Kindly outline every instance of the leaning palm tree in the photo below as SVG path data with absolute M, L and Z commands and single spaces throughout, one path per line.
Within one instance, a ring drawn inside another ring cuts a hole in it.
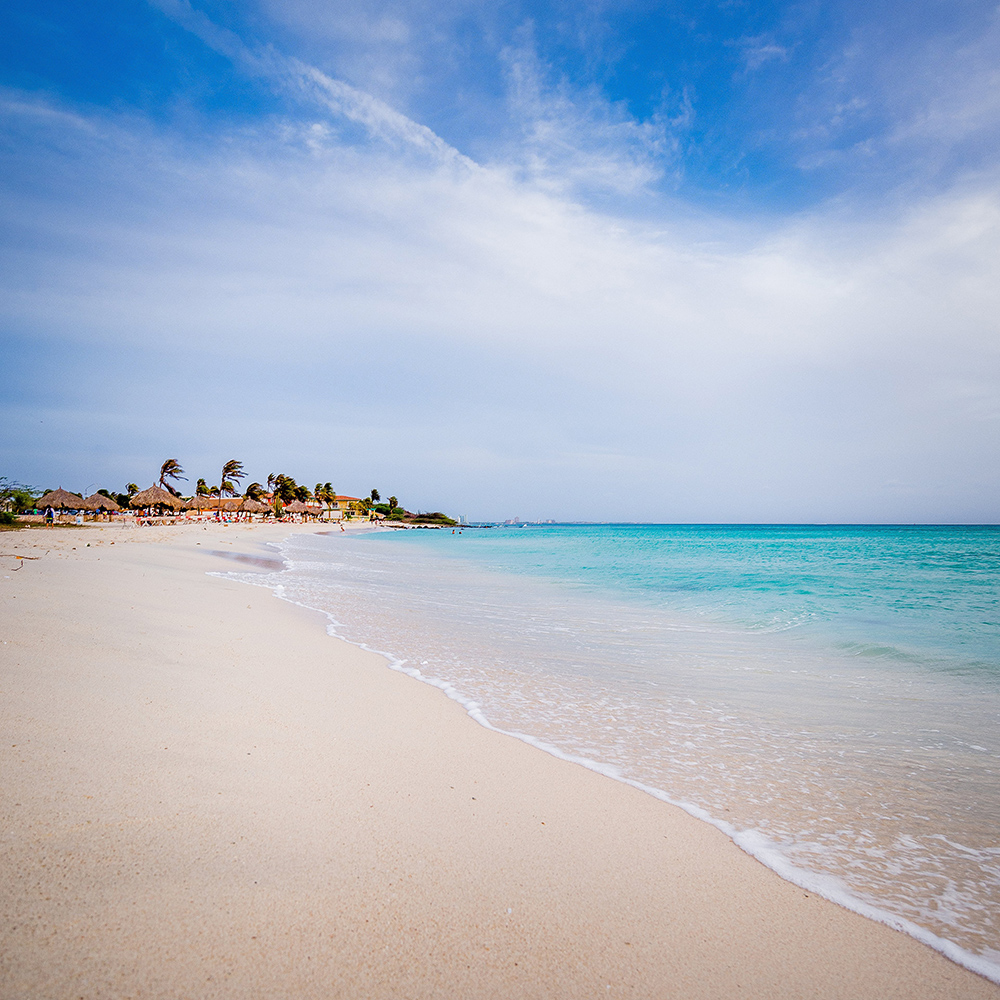
M 171 485 L 167 483 L 167 480 L 181 480 L 186 481 L 186 477 L 183 474 L 184 471 L 177 459 L 166 459 L 160 468 L 159 484 L 161 488 L 170 492 L 176 492 Z
M 246 475 L 243 469 L 243 463 L 234 459 L 230 459 L 223 467 L 221 476 L 221 480 L 232 483 L 233 482 L 237 483 L 244 478 Z
M 245 476 L 242 462 L 232 459 L 225 463 L 222 469 L 219 491 L 219 515 L 221 519 L 222 496 L 238 496 L 236 486 Z
M 264 487 L 259 483 L 255 482 L 250 484 L 249 484 L 244 493 L 245 498 L 258 502 L 261 501 L 265 494 Z

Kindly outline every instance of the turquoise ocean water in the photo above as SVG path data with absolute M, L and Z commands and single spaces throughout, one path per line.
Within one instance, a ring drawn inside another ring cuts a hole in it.
M 742 847 L 788 878 L 872 917 L 900 927 L 977 971 L 1000 982 L 1000 527 L 553 525 L 520 528 L 410 531 L 294 536 L 281 545 L 284 572 L 242 577 L 330 615 L 332 633 L 386 654 L 393 665 L 444 689 L 480 721 L 673 801 L 722 829 Z

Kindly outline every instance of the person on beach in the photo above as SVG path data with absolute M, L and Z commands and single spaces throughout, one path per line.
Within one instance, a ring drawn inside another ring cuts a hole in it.
M 54 509 L 49 505 L 44 512 L 44 519 L 46 524 L 50 525 L 54 524 L 55 514 Z

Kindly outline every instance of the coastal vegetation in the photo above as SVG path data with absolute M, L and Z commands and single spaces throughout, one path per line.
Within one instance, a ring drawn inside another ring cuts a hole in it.
M 189 496 L 182 493 L 177 484 L 189 481 L 180 460 L 169 457 L 161 464 L 151 487 L 142 490 L 136 482 L 128 482 L 120 493 L 103 487 L 89 497 L 61 489 L 40 489 L 0 476 L 0 525 L 14 525 L 18 513 L 39 515 L 49 506 L 58 511 L 117 513 L 126 510 L 197 510 L 218 513 L 251 513 L 277 517 L 294 514 L 350 519 L 357 518 L 426 526 L 452 526 L 458 522 L 441 512 L 409 512 L 393 494 L 383 503 L 380 491 L 373 487 L 365 497 L 338 495 L 331 481 L 317 482 L 312 489 L 284 472 L 269 473 L 264 483 L 253 481 L 240 493 L 241 483 L 248 477 L 241 460 L 231 459 L 223 464 L 216 485 L 211 485 L 206 478 L 198 478 Z M 232 505 L 236 497 L 242 502 Z
M 411 514 L 407 514 L 401 519 L 414 524 L 425 524 L 429 526 L 455 526 L 460 522 L 441 512 L 430 512 L 415 515 Z
M 0 510 L 8 513 L 23 509 L 32 503 L 37 492 L 31 487 L 6 477 L 0 476 Z

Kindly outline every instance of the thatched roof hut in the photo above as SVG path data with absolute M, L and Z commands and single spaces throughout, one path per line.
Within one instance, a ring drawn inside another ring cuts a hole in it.
M 82 497 L 59 488 L 46 494 L 36 502 L 36 507 L 40 509 L 51 507 L 56 510 L 73 510 L 94 509 Z
M 253 513 L 268 513 L 271 509 L 267 504 L 251 499 L 245 499 L 240 509 L 246 512 Z
M 148 489 L 140 492 L 130 498 L 130 505 L 133 509 L 168 506 L 175 510 L 184 507 L 184 501 L 172 495 L 159 487 L 154 485 Z
M 183 509 L 190 510 L 198 510 L 215 509 L 217 503 L 217 499 L 209 496 L 197 495 L 196 496 L 182 500 Z
M 117 512 L 122 509 L 118 503 L 113 499 L 99 493 L 95 493 L 83 501 L 91 506 L 87 509 L 100 510 L 104 510 L 112 512 Z
M 183 500 L 184 509 L 191 510 L 202 510 L 211 512 L 234 513 L 240 512 L 263 513 L 271 509 L 266 505 L 244 497 L 227 497 L 197 496 Z
M 318 511 L 310 507 L 301 501 L 296 500 L 282 508 L 285 513 L 318 513 Z

